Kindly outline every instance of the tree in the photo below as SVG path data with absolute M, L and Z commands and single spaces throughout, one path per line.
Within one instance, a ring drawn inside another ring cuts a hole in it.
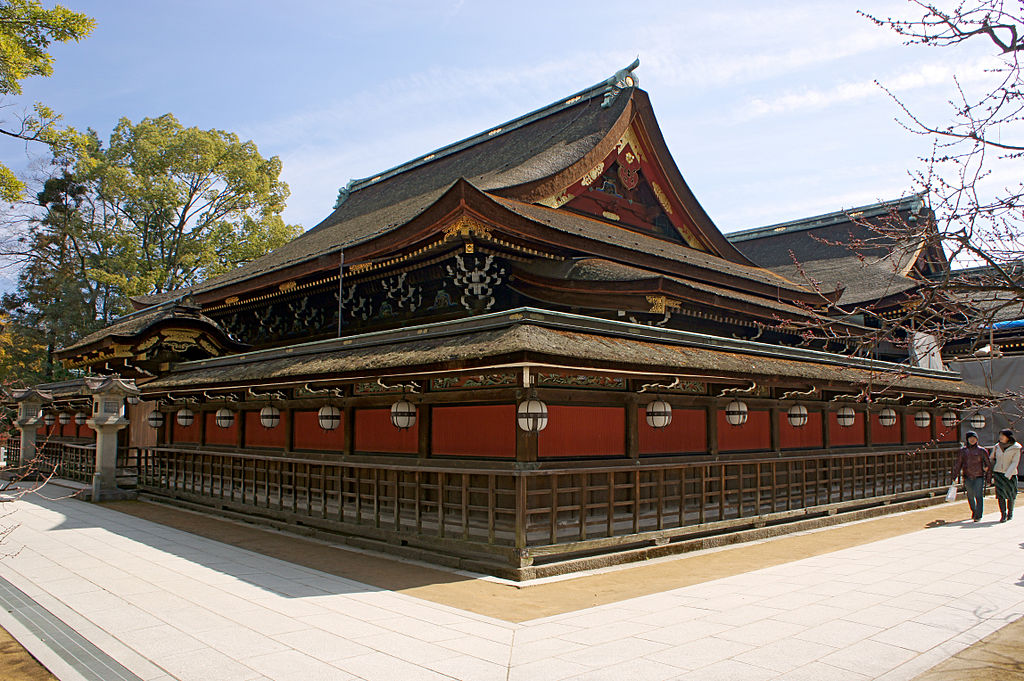
M 62 378 L 61 368 L 52 360 L 54 350 L 69 344 L 130 310 L 130 296 L 165 292 L 194 284 L 243 264 L 289 241 L 302 230 L 281 219 L 289 189 L 279 178 L 281 163 L 277 157 L 263 158 L 254 144 L 225 131 L 183 127 L 171 114 L 137 123 L 122 118 L 105 148 L 95 132 L 76 133 L 78 144 L 55 149 L 53 162 L 57 172 L 36 196 L 40 212 L 29 220 L 27 228 L 2 255 L 14 258 L 21 266 L 17 289 L 3 298 L 12 331 L 25 347 L 41 348 L 42 356 L 27 365 L 38 369 L 23 376 L 28 383 Z
M 37 0 L 0 0 L 0 97 L 22 94 L 21 81 L 32 76 L 46 77 L 52 74 L 54 59 L 46 50 L 52 42 L 78 41 L 90 34 L 94 27 L 94 20 L 84 14 L 73 12 L 59 5 L 50 10 L 44 9 Z M 28 142 L 42 142 L 53 146 L 68 143 L 70 137 L 58 127 L 59 116 L 46 106 L 36 103 L 33 114 L 23 116 L 12 126 L 0 120 L 0 134 Z M 0 163 L 0 200 L 13 201 L 21 196 L 25 187 L 12 170 Z
M 948 356 L 998 357 L 998 337 L 1020 339 L 1024 323 L 1024 281 L 1024 126 L 1024 87 L 1019 59 L 1024 52 L 1024 3 L 999 0 L 963 0 L 950 9 L 922 0 L 908 0 L 913 14 L 910 18 L 880 17 L 860 11 L 869 20 L 904 37 L 907 45 L 954 50 L 959 44 L 985 42 L 990 48 L 992 65 L 979 68 L 968 81 L 952 80 L 949 119 L 937 122 L 920 115 L 912 105 L 879 83 L 897 105 L 898 123 L 911 133 L 931 139 L 931 151 L 911 173 L 915 191 L 926 198 L 929 210 L 911 217 L 894 210 L 884 217 L 869 220 L 850 214 L 850 219 L 873 236 L 826 244 L 845 247 L 867 261 L 879 250 L 895 254 L 889 276 L 902 277 L 908 273 L 900 268 L 926 252 L 938 266 L 927 273 L 909 273 L 918 280 L 898 311 L 882 311 L 870 304 L 845 307 L 828 303 L 822 290 L 823 306 L 831 316 L 864 320 L 870 331 L 861 335 L 840 336 L 833 328 L 820 323 L 803 329 L 808 339 L 838 341 L 866 350 L 894 340 L 908 350 L 912 360 L 940 349 Z M 1014 424 L 1024 412 L 1024 389 L 1019 381 L 1009 388 L 993 374 L 993 363 L 987 363 L 987 372 L 971 377 L 1010 397 L 1010 401 L 973 405 L 991 408 Z
M 907 45 L 949 50 L 968 41 L 986 41 L 992 48 L 993 65 L 974 74 L 967 85 L 953 79 L 949 119 L 939 122 L 927 120 L 879 82 L 898 107 L 898 123 L 912 133 L 932 139 L 931 153 L 922 159 L 922 167 L 911 172 L 915 191 L 926 198 L 930 211 L 926 219 L 908 219 L 894 211 L 883 219 L 868 222 L 851 215 L 852 220 L 869 229 L 874 237 L 848 240 L 844 245 L 858 255 L 876 250 L 905 251 L 891 261 L 897 266 L 920 252 L 938 253 L 944 262 L 939 271 L 921 277 L 903 314 L 883 316 L 869 306 L 830 309 L 833 316 L 867 318 L 876 331 L 857 338 L 844 339 L 866 348 L 896 338 L 909 345 L 914 334 L 926 329 L 943 345 L 971 338 L 975 349 L 984 346 L 996 323 L 1024 317 L 1024 168 L 1020 165 L 1024 154 L 1024 85 L 1019 58 L 1024 52 L 1024 4 L 999 0 L 962 1 L 950 10 L 922 0 L 908 0 L 915 15 L 911 18 L 882 17 L 859 12 L 877 25 L 905 36 Z
M 932 154 L 924 159 L 924 168 L 913 174 L 919 190 L 928 194 L 935 218 L 934 229 L 926 231 L 924 225 L 891 224 L 889 232 L 909 242 L 916 240 L 941 245 L 954 267 L 943 277 L 929 281 L 928 290 L 945 299 L 976 304 L 965 316 L 966 328 L 956 330 L 959 334 L 980 333 L 1001 317 L 1017 315 L 1024 290 L 1021 266 L 1024 250 L 1024 166 L 1024 129 L 1020 126 L 1024 112 L 1024 94 L 1020 58 L 1024 51 L 1024 4 L 994 0 L 963 1 L 948 11 L 933 3 L 911 0 L 919 15 L 911 19 L 883 18 L 863 13 L 868 19 L 905 37 L 908 45 L 921 45 L 932 48 L 950 48 L 969 41 L 988 41 L 996 64 L 988 70 L 987 86 L 975 91 L 954 79 L 950 119 L 940 122 L 927 121 L 913 111 L 912 107 L 887 90 L 902 112 L 901 124 L 913 133 L 933 138 Z M 1000 181 L 1000 176 L 1016 178 L 1006 185 Z
M 68 340 L 88 333 L 112 317 L 127 310 L 127 301 L 107 284 L 88 275 L 99 266 L 112 270 L 119 259 L 115 239 L 91 221 L 85 186 L 64 175 L 47 181 L 36 199 L 45 212 L 33 219 L 32 229 L 18 242 L 17 252 L 21 258 L 17 289 L 2 296 L 2 306 L 8 317 L 7 332 L 18 341 L 12 343 L 12 357 L 20 360 L 17 365 L 7 369 L 28 382 L 46 382 L 66 377 L 54 359 L 54 352 Z
M 290 190 L 279 178 L 281 163 L 279 157 L 263 158 L 252 141 L 241 142 L 235 133 L 183 127 L 171 113 L 135 124 L 123 118 L 113 131 L 108 148 L 102 148 L 94 132 L 89 133 L 85 152 L 78 158 L 74 172 L 88 187 L 103 226 L 119 236 L 134 269 L 102 271 L 103 276 L 118 283 L 128 295 L 165 292 L 192 285 L 249 261 L 292 239 L 301 229 L 285 224 L 281 216 Z

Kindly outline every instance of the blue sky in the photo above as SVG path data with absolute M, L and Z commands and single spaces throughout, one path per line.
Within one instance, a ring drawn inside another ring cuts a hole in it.
M 134 120 L 171 112 L 187 125 L 228 130 L 254 141 L 264 155 L 280 155 L 292 194 L 284 217 L 309 229 L 330 212 L 339 187 L 529 111 L 603 79 L 638 56 L 640 85 L 647 90 L 677 164 L 701 203 L 723 231 L 754 227 L 904 195 L 913 189 L 908 174 L 930 145 L 893 122 L 899 110 L 873 82 L 887 84 L 927 119 L 946 120 L 954 73 L 960 72 L 967 87 L 982 84 L 976 74 L 990 52 L 982 42 L 945 50 L 903 46 L 898 38 L 856 14 L 857 7 L 879 14 L 907 14 L 904 1 L 674 2 L 401 2 L 394 0 L 371 2 L 190 0 L 130 2 L 123 0 L 62 1 L 96 18 L 96 32 L 82 43 L 55 47 L 55 76 L 26 82 L 20 107 L 39 99 L 63 113 L 68 124 L 108 133 L 122 115 Z M 0 152 L 13 165 L 25 165 L 25 148 L 5 143 Z

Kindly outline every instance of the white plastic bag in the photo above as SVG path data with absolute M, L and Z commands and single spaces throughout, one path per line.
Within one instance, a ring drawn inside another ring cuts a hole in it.
M 957 487 L 955 483 L 950 485 L 945 498 L 945 501 L 951 503 L 956 501 L 957 491 Z

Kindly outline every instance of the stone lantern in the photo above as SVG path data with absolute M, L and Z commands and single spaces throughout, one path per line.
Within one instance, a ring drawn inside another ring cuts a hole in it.
M 36 455 L 37 430 L 42 421 L 42 411 L 43 405 L 52 402 L 52 394 L 32 387 L 27 389 L 13 390 L 10 395 L 18 405 L 18 415 L 15 424 L 21 432 L 20 443 L 20 462 L 8 461 L 8 465 L 19 465 L 33 460 Z
M 116 377 L 85 378 L 86 389 L 93 397 L 92 417 L 86 422 L 96 432 L 96 462 L 93 484 L 92 500 L 97 501 L 123 497 L 116 484 L 117 442 L 117 432 L 127 426 L 129 422 L 125 416 L 125 399 L 130 396 L 137 396 L 140 392 L 132 380 L 127 380 Z

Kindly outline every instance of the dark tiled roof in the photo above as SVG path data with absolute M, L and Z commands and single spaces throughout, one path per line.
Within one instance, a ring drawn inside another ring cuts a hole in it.
M 466 141 L 417 159 L 407 165 L 357 183 L 345 202 L 319 224 L 289 243 L 250 263 L 191 288 L 194 293 L 210 290 L 325 255 L 374 237 L 409 221 L 429 206 L 461 177 L 482 190 L 495 190 L 542 179 L 568 167 L 582 158 L 604 137 L 622 113 L 629 100 L 630 90 L 622 91 L 608 108 L 602 108 L 604 88 L 603 83 L 514 121 L 497 126 Z M 136 297 L 139 303 L 154 304 L 178 293 Z

